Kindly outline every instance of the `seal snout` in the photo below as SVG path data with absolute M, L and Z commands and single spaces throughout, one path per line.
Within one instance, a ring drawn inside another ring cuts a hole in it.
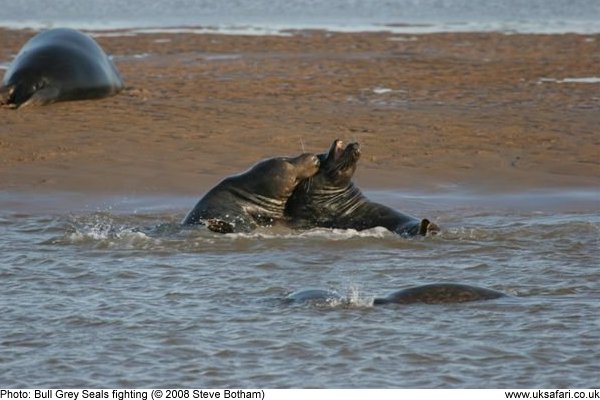
M 300 180 L 312 177 L 313 176 L 318 173 L 320 166 L 321 162 L 320 157 L 316 155 L 311 153 L 304 153 L 299 156 L 291 160 L 291 164 L 294 168 L 296 172 L 293 180 L 297 183 Z
M 360 157 L 361 152 L 359 143 L 355 142 L 350 144 L 349 144 L 344 151 L 350 159 L 354 160 L 354 161 L 359 159 Z
M 320 158 L 316 155 L 314 154 L 306 153 L 301 156 L 302 163 L 306 168 L 310 168 L 315 174 L 318 169 L 319 169 L 321 162 Z
M 351 143 L 344 147 L 344 143 L 342 140 L 336 139 L 332 144 L 327 158 L 336 162 L 343 158 L 357 160 L 360 155 L 360 146 L 357 142 Z
M 355 142 L 348 145 L 348 146 L 354 154 L 360 154 L 361 150 L 360 148 L 360 144 L 357 142 Z
M 342 140 L 336 139 L 333 144 L 332 147 L 333 156 L 333 160 L 336 161 L 343 155 L 344 151 L 344 144 Z

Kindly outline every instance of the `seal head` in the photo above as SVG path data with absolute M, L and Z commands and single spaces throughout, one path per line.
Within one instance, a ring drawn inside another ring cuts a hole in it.
M 357 143 L 351 143 L 344 148 L 342 140 L 336 139 L 332 144 L 328 152 L 319 156 L 321 160 L 321 167 L 319 172 L 319 176 L 314 178 L 319 180 L 321 186 L 337 188 L 347 186 L 351 181 L 357 167 L 357 164 L 361 154 L 360 145 Z

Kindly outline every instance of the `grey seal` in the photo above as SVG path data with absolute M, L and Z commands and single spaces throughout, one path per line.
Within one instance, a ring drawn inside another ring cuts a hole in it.
M 344 148 L 341 140 L 335 140 L 327 153 L 319 155 L 321 163 L 318 173 L 300 183 L 287 202 L 285 212 L 289 219 L 292 227 L 300 229 L 306 229 L 318 227 L 363 230 L 381 226 L 397 234 L 411 236 L 436 232 L 439 228 L 427 219 L 421 219 L 402 213 L 384 205 L 371 201 L 363 195 L 359 188 L 355 186 L 352 180 L 360 155 L 360 147 L 358 143 L 351 143 Z
M 391 304 L 413 304 L 417 303 L 430 304 L 445 304 L 497 299 L 508 296 L 501 292 L 486 288 L 463 284 L 451 283 L 435 283 L 406 288 L 394 292 L 385 297 L 374 298 L 373 302 L 373 306 Z M 300 303 L 329 304 L 333 302 L 340 303 L 346 303 L 350 300 L 343 297 L 335 291 L 323 289 L 305 289 L 293 292 L 286 296 L 284 300 L 287 303 Z
M 435 283 L 407 288 L 394 292 L 383 298 L 375 298 L 373 303 L 374 305 L 393 304 L 403 304 L 422 303 L 429 304 L 458 303 L 474 301 L 495 299 L 506 296 L 504 293 L 490 289 L 463 284 L 447 283 Z
M 4 76 L 3 83 L 0 89 L 0 103 L 15 108 L 32 105 L 43 105 L 60 101 L 91 99 L 106 97 L 118 93 L 123 87 L 122 79 L 117 69 L 99 45 L 89 36 L 75 29 L 59 28 L 39 33 L 27 42 L 10 65 Z
M 270 226 L 285 220 L 284 211 L 286 202 L 300 181 L 313 175 L 318 171 L 320 162 L 318 157 L 313 154 L 305 153 L 295 157 L 277 157 L 264 160 L 255 165 L 247 171 L 238 175 L 227 177 L 205 194 L 183 220 L 182 224 L 186 225 L 203 224 L 213 231 L 222 233 L 243 232 L 249 232 L 259 226 Z

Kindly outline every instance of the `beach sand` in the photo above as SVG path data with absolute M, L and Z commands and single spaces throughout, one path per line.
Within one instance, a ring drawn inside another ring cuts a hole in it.
M 331 33 L 319 31 L 291 32 L 291 36 L 245 36 L 175 33 L 131 34 L 125 31 L 119 36 L 99 35 L 96 39 L 113 58 L 125 81 L 126 89 L 116 96 L 100 100 L 57 103 L 50 106 L 17 110 L 0 107 L 0 188 L 10 191 L 71 191 L 89 193 L 168 193 L 189 195 L 204 193 L 223 177 L 246 170 L 257 161 L 266 157 L 325 151 L 335 138 L 362 143 L 362 157 L 355 180 L 360 187 L 430 191 L 463 188 L 491 191 L 519 191 L 542 188 L 600 188 L 600 83 L 560 82 L 566 78 L 600 77 L 600 35 L 532 35 L 485 33 L 398 35 L 387 33 Z M 5 66 L 34 32 L 25 30 L 0 30 L 0 64 Z

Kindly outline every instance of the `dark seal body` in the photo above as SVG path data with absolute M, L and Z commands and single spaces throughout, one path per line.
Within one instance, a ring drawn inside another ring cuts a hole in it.
M 429 304 L 458 303 L 482 300 L 487 300 L 494 299 L 506 296 L 505 294 L 494 290 L 462 284 L 446 283 L 441 283 L 437 284 L 431 284 L 413 287 L 397 291 L 384 298 L 375 298 L 373 305 L 392 304 L 403 304 L 422 303 Z
M 53 102 L 101 98 L 118 93 L 124 87 L 119 73 L 102 49 L 90 36 L 73 29 L 60 28 L 42 32 L 30 39 L 20 51 L 6 72 L 0 90 L 0 103 L 15 107 L 31 105 L 45 105 Z
M 238 232 L 248 232 L 259 226 L 269 226 L 284 220 L 284 210 L 286 202 L 299 182 L 313 175 L 319 170 L 319 158 L 312 154 L 303 154 L 294 158 L 280 157 L 263 160 L 244 173 L 226 178 L 219 183 L 202 197 L 196 205 L 181 222 L 185 225 L 203 224 L 213 231 L 225 233 Z
M 318 174 L 300 183 L 288 201 L 286 208 L 286 214 L 289 218 L 293 227 L 301 229 L 305 229 L 317 227 L 330 228 L 363 230 L 381 226 L 400 235 L 423 235 L 438 229 L 426 219 L 421 220 L 409 215 L 404 214 L 384 205 L 368 200 L 354 184 L 352 180 L 360 154 L 360 146 L 356 143 L 351 143 L 344 150 L 341 141 L 335 140 L 328 153 L 319 155 L 321 165 Z

